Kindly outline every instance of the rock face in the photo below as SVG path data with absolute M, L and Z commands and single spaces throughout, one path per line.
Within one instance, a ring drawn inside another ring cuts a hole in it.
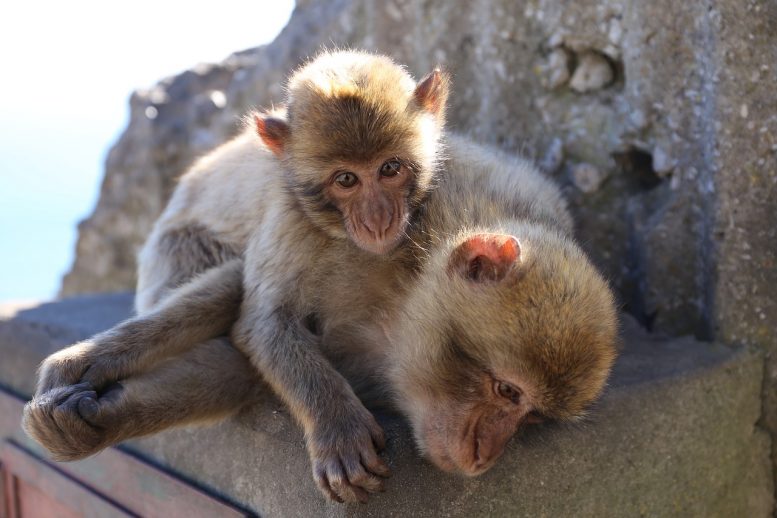
M 445 2 L 441 0 L 338 0 L 330 2 L 301 0 L 289 24 L 272 45 L 236 54 L 220 64 L 202 67 L 160 82 L 155 88 L 132 95 L 130 125 L 108 156 L 100 200 L 94 214 L 81 224 L 76 263 L 63 281 L 62 294 L 132 289 L 134 283 L 135 255 L 170 193 L 175 179 L 194 159 L 234 134 L 243 111 L 282 99 L 281 82 L 289 70 L 324 44 L 365 48 L 392 55 L 419 77 L 440 62 L 454 74 L 449 128 L 495 146 L 535 157 L 564 187 L 578 219 L 580 239 L 616 289 L 626 310 L 653 330 L 758 346 L 768 352 L 762 425 L 777 434 L 777 299 L 772 292 L 777 281 L 777 33 L 773 29 L 777 4 L 756 0 L 714 0 L 695 2 L 620 0 L 567 2 L 560 0 Z

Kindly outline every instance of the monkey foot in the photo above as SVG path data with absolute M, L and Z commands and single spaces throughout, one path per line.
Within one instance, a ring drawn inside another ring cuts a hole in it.
M 103 396 L 109 398 L 103 401 L 89 383 L 81 383 L 74 385 L 56 388 L 35 397 L 24 407 L 23 426 L 26 431 L 49 451 L 54 459 L 60 461 L 76 460 L 96 453 L 109 445 L 111 434 L 101 423 L 104 406 L 109 402 L 110 394 Z

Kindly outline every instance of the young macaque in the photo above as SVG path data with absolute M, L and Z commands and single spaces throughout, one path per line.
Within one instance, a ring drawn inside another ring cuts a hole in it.
M 609 288 L 571 238 L 571 220 L 558 190 L 529 164 L 449 135 L 442 175 L 433 182 L 448 81 L 437 71 L 416 86 L 401 69 L 382 58 L 356 53 L 339 53 L 318 58 L 291 78 L 288 116 L 262 116 L 253 123 L 269 153 L 248 133 L 201 162 L 183 179 L 140 257 L 139 316 L 91 340 L 55 354 L 43 363 L 38 393 L 25 409 L 25 429 L 60 460 L 85 457 L 115 442 L 177 425 L 222 417 L 256 401 L 266 382 L 285 401 L 304 429 L 315 480 L 325 496 L 338 501 L 366 501 L 369 492 L 380 491 L 388 469 L 378 454 L 384 433 L 358 397 L 388 397 L 410 421 L 419 447 L 439 468 L 475 476 L 492 466 L 521 425 L 543 419 L 576 419 L 601 392 L 615 357 L 615 309 Z M 229 332 L 236 349 L 221 337 Z
M 235 344 L 252 359 L 264 379 L 282 396 L 305 429 L 314 466 L 352 465 L 365 459 L 372 474 L 383 475 L 387 470 L 375 451 L 383 443 L 383 432 L 343 377 L 332 367 L 319 346 L 320 339 L 302 325 L 323 293 L 317 292 L 316 279 L 331 274 L 320 266 L 322 255 L 354 258 L 350 264 L 364 268 L 363 275 L 382 268 L 388 281 L 394 262 L 413 253 L 404 245 L 437 174 L 449 78 L 437 69 L 417 83 L 388 57 L 348 51 L 322 54 L 289 77 L 285 109 L 249 116 L 247 131 L 196 163 L 183 178 L 140 254 L 136 306 L 140 316 L 80 344 L 52 355 L 41 366 L 35 401 L 27 409 L 25 427 L 60 459 L 84 456 L 120 437 L 107 426 L 95 431 L 81 427 L 80 417 L 135 396 L 145 398 L 142 414 L 121 424 L 146 432 L 180 420 L 180 412 L 166 411 L 162 417 L 154 415 L 154 402 L 167 399 L 144 388 L 144 376 L 160 362 L 188 351 L 200 343 L 228 334 L 242 307 L 243 320 Z M 201 401 L 185 418 L 213 417 L 213 409 Z M 171 388 L 183 402 L 194 384 L 184 383 Z M 371 491 L 380 483 L 373 475 L 361 484 Z M 245 394 L 220 412 L 228 412 L 244 404 Z M 329 269 L 342 270 L 347 263 L 328 264 Z M 72 394 L 87 387 L 89 396 Z M 221 341 L 206 346 L 224 348 Z

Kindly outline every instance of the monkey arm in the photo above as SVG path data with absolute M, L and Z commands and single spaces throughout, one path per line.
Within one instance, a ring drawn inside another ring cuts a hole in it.
M 368 491 L 382 491 L 382 482 L 376 475 L 387 476 L 388 469 L 376 452 L 385 446 L 384 433 L 372 415 L 361 403 L 343 376 L 335 370 L 321 352 L 314 336 L 297 323 L 299 318 L 283 313 L 269 318 L 244 311 L 246 315 L 236 326 L 234 340 L 238 347 L 249 351 L 254 364 L 259 368 L 265 379 L 285 402 L 304 430 L 315 479 L 319 487 L 327 496 L 340 501 L 366 501 Z
M 368 491 L 382 490 L 382 481 L 376 476 L 386 476 L 389 470 L 376 452 L 385 445 L 383 432 L 372 415 L 362 404 L 346 380 L 327 360 L 320 347 L 320 339 L 305 328 L 301 321 L 304 316 L 304 279 L 313 267 L 309 254 L 295 252 L 315 249 L 316 243 L 305 243 L 304 233 L 283 231 L 284 225 L 273 225 L 267 235 L 252 239 L 246 254 L 245 297 L 240 319 L 233 329 L 233 343 L 248 356 L 274 390 L 286 403 L 304 430 L 315 479 L 324 494 L 338 501 L 366 501 Z M 261 265 L 261 269 L 252 269 L 247 265 Z
M 174 291 L 150 312 L 130 319 L 103 333 L 51 355 L 41 364 L 36 395 L 40 395 L 53 388 L 87 382 L 96 388 L 146 370 L 165 358 L 179 354 L 205 340 L 227 334 L 236 319 L 242 297 L 242 261 L 235 259 L 206 271 Z
M 36 397 L 24 407 L 23 425 L 28 434 L 48 449 L 56 460 L 75 460 L 95 453 L 104 448 L 130 438 L 151 434 L 175 426 L 225 417 L 256 401 L 266 389 L 255 370 L 241 353 L 223 337 L 194 345 L 190 350 L 173 359 L 162 362 L 147 372 L 123 380 L 98 396 L 93 387 L 85 383 L 56 388 Z

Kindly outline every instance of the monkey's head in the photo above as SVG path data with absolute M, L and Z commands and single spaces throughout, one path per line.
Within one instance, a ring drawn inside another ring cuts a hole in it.
M 255 115 L 254 121 L 261 140 L 283 163 L 289 186 L 308 217 L 320 228 L 336 238 L 348 238 L 361 249 L 378 254 L 388 253 L 399 243 L 414 215 L 433 183 L 439 152 L 448 88 L 448 76 L 436 69 L 418 83 L 402 68 L 387 57 L 352 51 L 341 51 L 322 54 L 292 75 L 288 83 L 287 116 L 281 117 L 268 113 Z
M 590 404 L 601 394 L 616 355 L 616 312 L 611 290 L 579 248 L 566 237 L 545 227 L 527 224 L 513 227 L 508 234 L 463 232 L 433 255 L 412 292 L 403 324 L 386 331 L 396 355 L 389 376 L 399 406 L 409 418 L 420 449 L 440 468 L 475 476 L 491 468 L 521 425 L 549 419 L 572 420 L 582 417 Z

